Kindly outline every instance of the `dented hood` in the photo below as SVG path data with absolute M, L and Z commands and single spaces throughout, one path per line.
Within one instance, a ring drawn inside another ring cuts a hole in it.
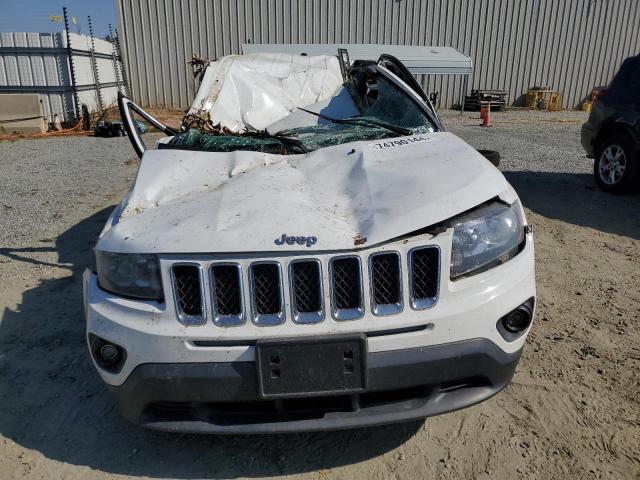
M 134 187 L 112 219 L 97 245 L 98 250 L 138 253 L 200 253 L 350 250 L 378 244 L 450 218 L 510 189 L 502 174 L 470 146 L 451 133 L 439 132 L 372 142 L 357 142 L 321 149 L 308 154 L 285 156 L 243 151 L 217 153 L 174 150 L 152 150 L 145 152 Z

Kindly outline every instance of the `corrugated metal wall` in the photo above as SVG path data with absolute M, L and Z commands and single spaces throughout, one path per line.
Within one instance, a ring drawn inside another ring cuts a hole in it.
M 473 58 L 475 67 L 469 89 L 506 89 L 511 103 L 522 104 L 525 91 L 533 85 L 547 85 L 563 93 L 563 107 L 574 108 L 590 93 L 592 87 L 607 84 L 625 57 L 640 53 L 640 0 L 303 0 L 116 0 L 132 92 L 135 99 L 145 105 L 187 108 L 195 94 L 195 86 L 188 62 L 194 53 L 213 59 L 231 53 L 240 53 L 241 43 L 373 43 L 452 46 Z M 434 76 L 421 79 L 427 91 L 439 91 L 441 108 L 457 103 L 462 81 L 461 77 Z

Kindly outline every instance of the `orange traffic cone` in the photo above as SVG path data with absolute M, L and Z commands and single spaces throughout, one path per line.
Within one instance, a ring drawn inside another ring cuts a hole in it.
M 481 112 L 481 117 L 483 121 L 481 125 L 481 126 L 485 127 L 489 127 L 491 126 L 491 122 L 490 113 L 491 112 L 490 107 L 490 102 L 487 102 L 484 113 L 484 117 Z

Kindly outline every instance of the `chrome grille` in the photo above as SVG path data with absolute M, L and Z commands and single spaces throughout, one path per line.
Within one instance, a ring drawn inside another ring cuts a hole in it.
M 401 278 L 400 255 L 396 252 L 371 254 L 370 258 L 370 273 L 371 295 L 372 308 L 375 315 L 387 315 L 396 313 L 402 310 L 402 289 Z
M 171 270 L 175 300 L 178 316 L 181 322 L 187 324 L 194 324 L 203 323 L 205 319 L 203 305 L 203 291 L 201 269 L 199 265 L 185 264 L 175 264 Z
M 259 325 L 275 325 L 284 322 L 284 301 L 282 289 L 282 279 L 279 262 L 257 262 L 250 265 L 250 277 L 254 322 Z
M 293 315 L 293 319 L 298 323 L 316 323 L 322 320 L 324 316 L 323 307 L 323 294 L 320 262 L 317 260 L 301 260 L 290 263 L 289 281 L 291 285 L 291 296 Z
M 434 305 L 437 299 L 439 286 L 440 254 L 439 248 L 434 246 L 428 247 L 421 247 L 411 250 L 409 254 L 409 277 L 411 296 L 411 306 L 415 309 L 421 309 L 428 308 Z
M 332 314 L 336 320 L 349 320 L 362 317 L 364 313 L 363 303 L 362 280 L 360 261 L 359 257 L 339 257 L 331 259 L 330 264 L 330 274 L 332 309 Z
M 242 275 L 240 265 L 236 264 L 216 264 L 211 267 L 214 318 L 214 322 L 221 326 L 229 326 L 242 324 L 244 321 L 244 313 L 242 295 Z

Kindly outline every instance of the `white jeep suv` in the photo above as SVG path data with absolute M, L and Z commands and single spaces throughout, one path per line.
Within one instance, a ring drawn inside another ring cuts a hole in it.
M 150 428 L 182 432 L 261 433 L 338 429 L 411 420 L 462 408 L 491 397 L 510 383 L 535 311 L 534 242 L 517 195 L 499 171 L 469 145 L 444 129 L 427 97 L 401 63 L 386 54 L 377 61 L 346 62 L 333 56 L 252 55 L 224 57 L 208 66 L 192 108 L 178 132 L 163 125 L 125 97 L 119 99 L 125 127 L 142 161 L 133 188 L 109 218 L 96 246 L 96 271 L 85 272 L 84 289 L 88 344 L 95 366 L 131 421 Z M 154 149 L 146 149 L 132 121 L 133 110 L 167 133 Z

